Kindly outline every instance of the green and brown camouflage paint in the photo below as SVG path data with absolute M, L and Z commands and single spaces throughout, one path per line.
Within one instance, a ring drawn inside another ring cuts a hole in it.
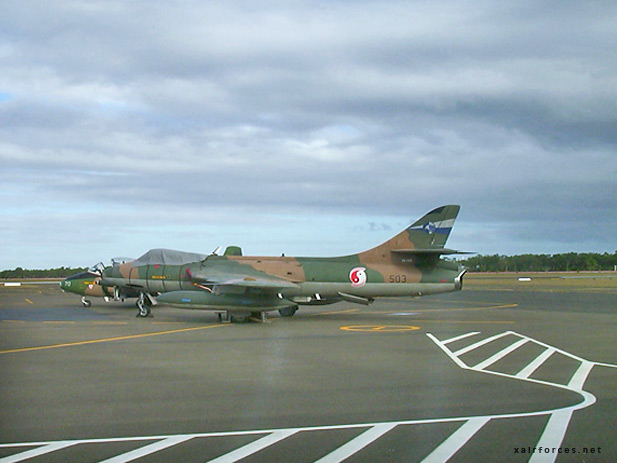
M 433 210 L 385 243 L 361 253 L 338 257 L 260 257 L 242 256 L 239 247 L 223 256 L 212 255 L 198 261 L 170 265 L 162 259 L 157 263 L 140 264 L 140 259 L 107 268 L 100 283 L 104 287 L 129 288 L 156 296 L 158 301 L 178 306 L 211 309 L 264 311 L 302 304 L 322 304 L 354 299 L 369 302 L 375 297 L 392 296 L 417 296 L 461 290 L 463 270 L 457 263 L 441 259 L 441 254 L 453 254 L 457 252 L 444 247 L 460 208 L 455 204 Z

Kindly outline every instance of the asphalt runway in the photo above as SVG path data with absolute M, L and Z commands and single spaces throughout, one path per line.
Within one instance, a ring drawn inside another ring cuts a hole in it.
M 199 462 L 422 462 L 515 461 L 600 462 L 617 461 L 614 427 L 617 415 L 616 288 L 529 290 L 523 285 L 506 290 L 472 287 L 461 292 L 415 299 L 383 299 L 368 307 L 345 303 L 313 308 L 302 307 L 293 318 L 270 317 L 268 324 L 222 325 L 211 312 L 155 307 L 153 318 L 137 318 L 133 302 L 111 303 L 94 300 L 91 308 L 82 308 L 78 296 L 63 294 L 55 285 L 0 288 L 0 462 L 159 462 L 168 461 Z

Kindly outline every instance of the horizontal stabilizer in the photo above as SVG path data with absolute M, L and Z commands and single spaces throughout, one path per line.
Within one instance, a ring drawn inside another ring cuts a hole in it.
M 428 249 L 392 249 L 391 252 L 396 254 L 419 255 L 442 255 L 465 254 L 476 254 L 473 252 L 462 251 L 445 248 L 430 248 Z

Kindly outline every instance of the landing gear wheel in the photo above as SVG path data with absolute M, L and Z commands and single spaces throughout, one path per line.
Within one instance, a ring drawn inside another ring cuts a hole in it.
M 138 312 L 136 316 L 137 317 L 145 318 L 149 316 L 151 313 L 151 309 L 145 305 L 142 304 L 138 306 Z
M 81 301 L 83 306 L 86 307 L 90 307 L 91 305 L 91 301 L 86 299 L 85 297 L 82 297 Z
M 146 298 L 142 294 L 136 302 L 136 305 L 138 309 L 138 313 L 137 313 L 136 317 L 140 317 L 143 318 L 147 317 L 151 314 L 151 310 Z
M 292 307 L 286 307 L 282 309 L 279 309 L 279 314 L 283 317 L 289 317 L 294 316 L 299 307 L 295 306 L 290 306 Z

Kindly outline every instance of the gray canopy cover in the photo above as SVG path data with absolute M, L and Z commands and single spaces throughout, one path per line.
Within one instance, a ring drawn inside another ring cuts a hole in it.
M 134 266 L 139 266 L 160 264 L 161 265 L 179 265 L 201 261 L 205 259 L 207 255 L 196 253 L 179 251 L 175 250 L 158 248 L 150 250 L 140 257 L 131 264 Z

